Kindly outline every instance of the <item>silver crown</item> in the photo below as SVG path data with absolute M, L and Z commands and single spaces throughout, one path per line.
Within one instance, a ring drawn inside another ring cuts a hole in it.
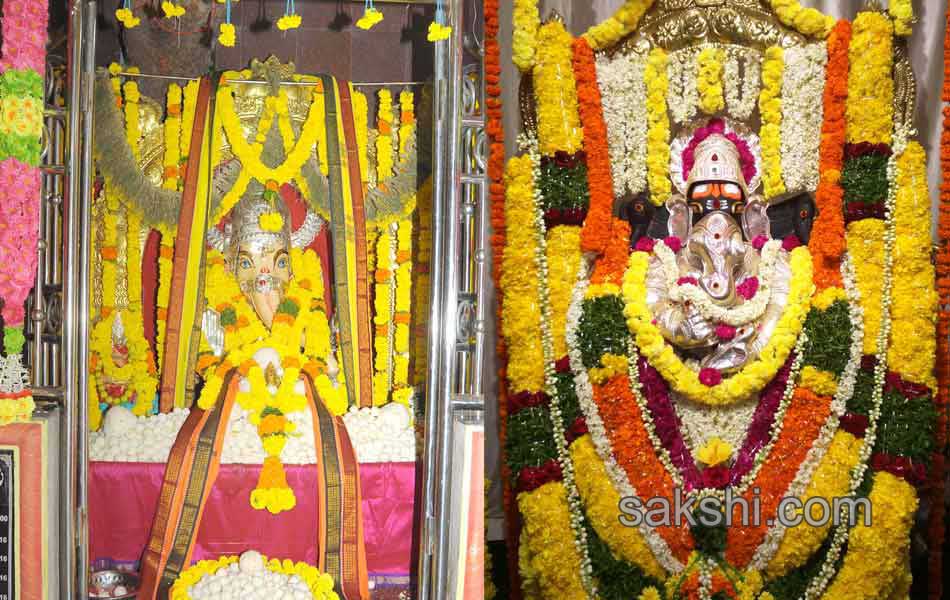
M 733 183 L 739 186 L 747 199 L 749 195 L 747 185 L 743 175 L 740 155 L 734 143 L 724 136 L 719 134 L 713 134 L 697 145 L 694 154 L 694 163 L 686 183 L 686 189 L 689 190 L 693 184 L 710 181 L 720 181 Z
M 245 195 L 234 207 L 231 212 L 231 222 L 225 227 L 226 247 L 226 254 L 233 266 L 239 247 L 244 246 L 249 246 L 255 250 L 269 246 L 291 247 L 290 215 L 282 200 L 278 199 L 272 202 L 264 198 L 262 194 Z M 260 223 L 261 216 L 276 212 L 281 216 L 282 224 L 280 229 L 276 231 L 265 230 Z

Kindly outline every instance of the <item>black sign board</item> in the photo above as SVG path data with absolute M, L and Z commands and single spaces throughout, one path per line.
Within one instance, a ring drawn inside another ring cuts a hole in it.
M 0 449 L 0 600 L 15 600 L 15 563 L 14 516 L 15 466 L 15 455 L 13 449 Z

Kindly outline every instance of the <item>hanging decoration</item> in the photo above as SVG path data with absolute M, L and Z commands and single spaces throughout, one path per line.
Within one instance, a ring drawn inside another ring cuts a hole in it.
M 34 406 L 28 375 L 22 363 L 22 353 L 25 342 L 23 331 L 25 315 L 24 304 L 35 280 L 41 182 L 41 173 L 39 169 L 43 123 L 44 96 L 43 75 L 45 70 L 48 12 L 46 3 L 14 0 L 4 3 L 2 25 L 3 54 L 0 64 L 0 187 L 0 226 L 4 231 L 0 246 L 0 298 L 3 302 L 2 315 L 4 324 L 3 341 L 5 356 L 0 357 L 0 425 L 30 419 Z
M 356 23 L 357 27 L 365 30 L 369 30 L 377 24 L 384 20 L 384 16 L 382 12 L 375 8 L 374 0 L 365 0 L 363 14 Z
M 236 32 L 235 27 L 231 22 L 231 9 L 232 0 L 225 0 L 226 9 L 225 18 L 225 22 L 220 25 L 219 30 L 218 41 L 222 46 L 229 47 L 233 47 L 236 42 Z
M 447 40 L 450 36 L 452 32 L 452 27 L 447 25 L 447 18 L 444 4 L 444 0 L 437 0 L 437 6 L 434 21 L 429 25 L 427 37 L 427 41 L 434 42 Z
M 286 0 L 286 4 L 284 14 L 278 19 L 277 26 L 282 31 L 298 28 L 301 24 L 302 20 L 301 16 L 296 13 L 295 6 L 295 0 Z
M 169 19 L 182 17 L 186 12 L 185 7 L 175 2 L 168 0 L 163 0 L 161 5 L 165 18 Z
M 122 8 L 115 10 L 115 17 L 125 28 L 130 29 L 137 27 L 141 22 L 140 18 L 134 15 L 132 9 L 132 0 L 123 0 Z

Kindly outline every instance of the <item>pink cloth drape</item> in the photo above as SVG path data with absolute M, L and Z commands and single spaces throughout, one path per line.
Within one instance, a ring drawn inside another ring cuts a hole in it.
M 316 563 L 315 532 L 318 524 L 314 497 L 306 492 L 316 487 L 316 472 L 312 466 L 285 465 L 288 482 L 297 494 L 297 507 L 277 517 L 251 508 L 248 498 L 258 478 L 260 465 L 222 465 L 205 510 L 197 538 L 194 560 L 217 557 L 224 554 L 238 554 L 251 548 L 270 556 Z M 89 471 L 89 557 L 94 561 L 106 558 L 122 562 L 139 560 L 147 542 L 161 487 L 165 465 L 156 463 L 93 462 Z M 363 517 L 368 569 L 371 575 L 408 575 L 412 564 L 413 518 L 416 464 L 412 463 L 369 463 L 360 465 Z

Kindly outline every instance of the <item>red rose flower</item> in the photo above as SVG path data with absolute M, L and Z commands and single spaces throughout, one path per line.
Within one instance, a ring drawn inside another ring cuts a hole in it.
M 718 370 L 706 367 L 700 370 L 699 377 L 700 382 L 707 386 L 712 387 L 718 385 L 722 380 L 722 375 Z

